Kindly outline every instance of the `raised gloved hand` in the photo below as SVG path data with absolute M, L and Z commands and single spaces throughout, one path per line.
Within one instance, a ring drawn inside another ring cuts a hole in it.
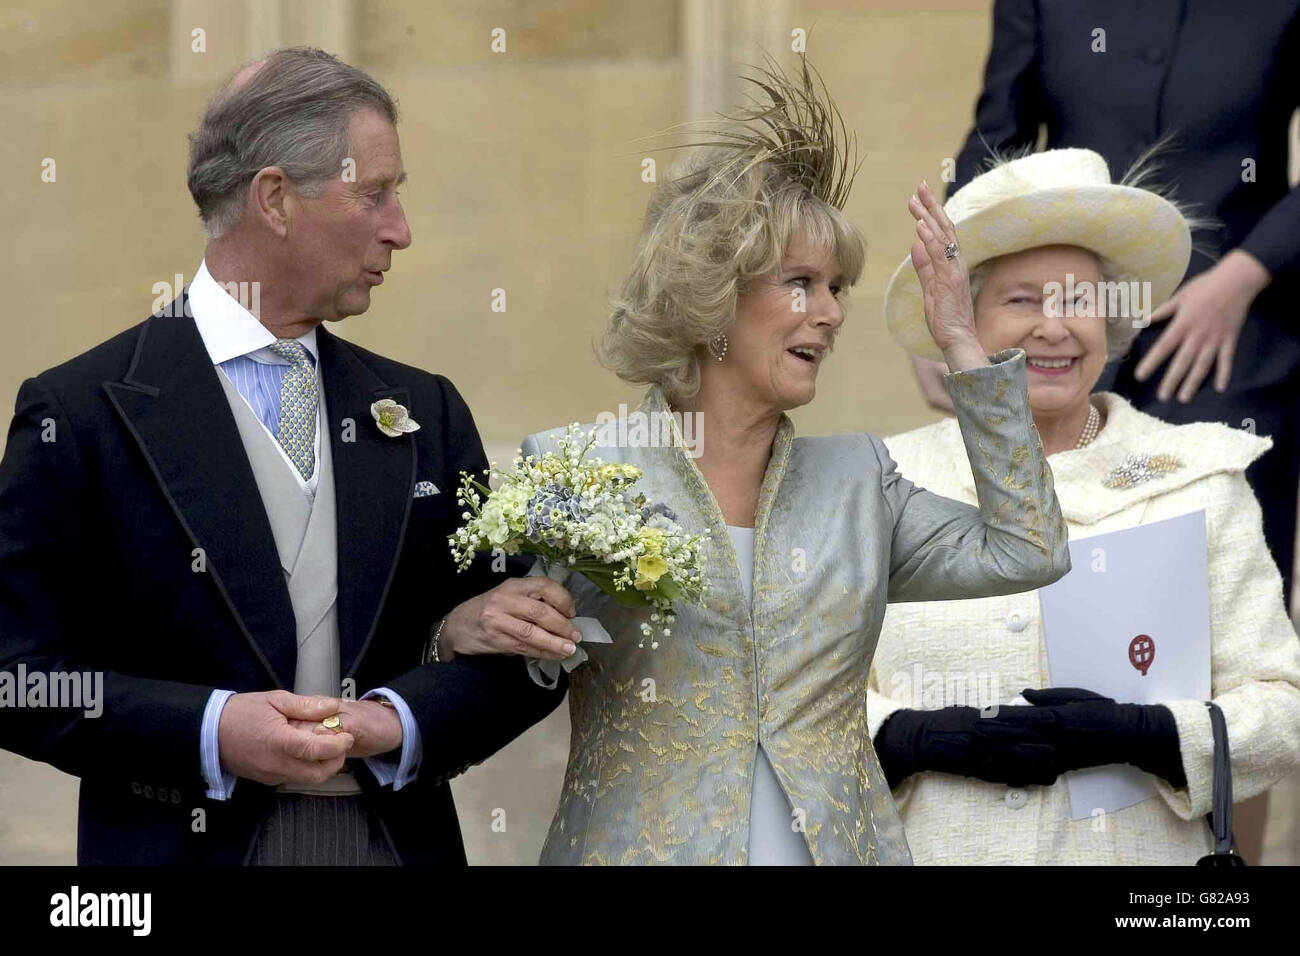
M 1031 706 L 1004 705 L 983 712 L 971 707 L 897 711 L 883 724 L 874 741 L 888 784 L 894 788 L 913 773 L 927 771 L 942 772 L 1015 786 L 1051 784 L 1064 771 L 1115 763 L 1129 763 L 1165 778 L 1176 787 L 1185 786 L 1176 726 L 1170 711 L 1162 705 L 1121 704 L 1086 690 L 1071 688 L 1023 691 Z

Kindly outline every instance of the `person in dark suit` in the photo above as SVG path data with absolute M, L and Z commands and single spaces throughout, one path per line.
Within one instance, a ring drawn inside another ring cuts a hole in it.
M 995 0 L 991 49 L 971 131 L 957 159 L 952 193 L 984 169 L 990 154 L 1032 149 L 1045 125 L 1047 148 L 1084 147 L 1104 155 L 1116 179 L 1157 143 L 1155 176 L 1198 216 L 1216 221 L 1219 228 L 1196 235 L 1197 247 L 1179 291 L 1153 315 L 1126 358 L 1109 366 L 1096 389 L 1119 392 L 1141 410 L 1174 423 L 1217 421 L 1273 437 L 1274 447 L 1246 472 L 1264 511 L 1265 533 L 1289 597 L 1293 572 L 1297 490 L 1300 485 L 1300 215 L 1300 191 L 1287 186 L 1288 125 L 1300 101 L 1300 0 L 1254 0 L 1247 10 L 1232 0 L 1087 0 Z
M 556 707 L 565 691 L 539 688 L 517 657 L 446 655 L 446 646 L 514 649 L 559 659 L 572 652 L 571 598 L 557 583 L 484 562 L 458 576 L 446 539 L 460 521 L 455 493 L 461 471 L 480 473 L 488 464 L 470 411 L 449 380 L 364 350 L 330 333 L 322 323 L 364 312 L 394 253 L 412 241 L 396 189 L 404 178 L 391 98 L 371 77 L 320 51 L 292 48 L 246 68 L 214 99 L 191 143 L 189 182 L 209 236 L 205 258 L 185 292 L 140 324 L 22 385 L 0 470 L 0 705 L 0 746 L 81 778 L 77 857 L 81 864 L 465 863 L 449 779 L 494 753 Z M 78 701 L 56 690 L 86 688 Z

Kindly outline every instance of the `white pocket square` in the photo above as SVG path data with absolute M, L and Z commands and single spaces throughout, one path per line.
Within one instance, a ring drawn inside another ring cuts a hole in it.
M 418 498 L 439 494 L 439 490 L 431 481 L 420 481 L 415 485 L 413 497 Z

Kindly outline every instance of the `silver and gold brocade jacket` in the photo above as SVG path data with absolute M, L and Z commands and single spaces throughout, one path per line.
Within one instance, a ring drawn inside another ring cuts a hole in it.
M 712 531 L 706 553 L 709 590 L 703 606 L 679 605 L 674 632 L 654 649 L 639 631 L 647 612 L 619 606 L 579 575 L 568 581 L 581 615 L 598 617 L 614 639 L 611 645 L 584 645 L 590 659 L 570 673 L 571 748 L 560 801 L 542 853 L 542 864 L 743 864 L 747 862 L 751 792 L 759 743 L 767 753 L 817 864 L 906 864 L 911 862 L 899 817 L 868 735 L 865 688 L 886 603 L 971 598 L 1038 589 L 1069 570 L 1066 532 L 1043 451 L 1028 408 L 1024 351 L 1014 348 L 991 357 L 994 365 L 946 376 L 978 490 L 979 508 L 928 493 L 898 473 L 883 443 L 867 433 L 795 439 L 791 420 L 782 416 L 763 481 L 756 519 L 752 604 L 746 605 L 741 573 L 722 513 L 697 467 L 679 441 L 654 443 L 654 418 L 670 414 L 662 393 L 653 387 L 637 412 L 653 421 L 648 431 L 610 429 L 590 455 L 639 465 L 647 498 L 670 506 L 687 532 Z M 560 428 L 527 438 L 524 455 L 554 450 Z

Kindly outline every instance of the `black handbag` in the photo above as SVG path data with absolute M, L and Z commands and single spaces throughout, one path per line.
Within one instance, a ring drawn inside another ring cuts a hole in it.
M 1213 733 L 1213 804 L 1209 821 L 1214 839 L 1214 848 L 1212 853 L 1198 860 L 1197 866 L 1246 866 L 1246 862 L 1237 852 L 1232 830 L 1233 800 L 1229 745 L 1225 719 L 1220 708 L 1214 702 L 1207 702 Z

